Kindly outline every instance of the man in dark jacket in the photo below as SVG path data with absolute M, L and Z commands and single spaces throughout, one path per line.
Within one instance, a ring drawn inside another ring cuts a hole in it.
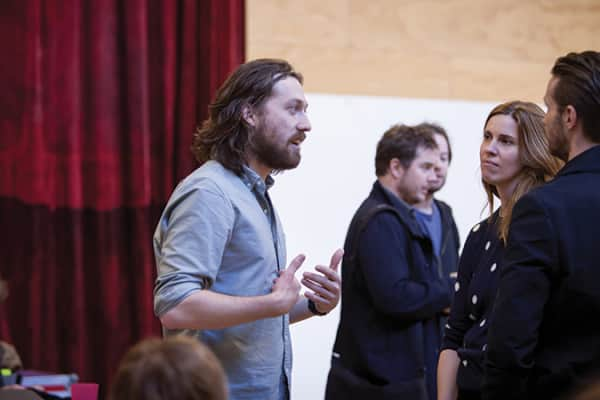
M 567 162 L 553 181 L 525 195 L 514 207 L 505 259 L 489 333 L 483 392 L 484 399 L 553 399 L 563 395 L 600 371 L 600 263 L 598 253 L 600 227 L 600 53 L 590 51 L 581 53 L 571 53 L 556 60 L 544 99 L 549 110 L 544 121 L 551 152 Z
M 326 399 L 398 399 L 434 400 L 436 395 L 435 375 L 438 349 L 440 344 L 440 314 L 450 303 L 450 288 L 433 250 L 432 242 L 414 216 L 413 205 L 423 201 L 436 177 L 434 168 L 439 157 L 439 151 L 433 136 L 406 125 L 396 125 L 389 129 L 378 143 L 375 162 L 377 179 L 370 194 L 357 211 L 348 230 L 342 267 L 342 303 L 341 314 L 326 391 Z

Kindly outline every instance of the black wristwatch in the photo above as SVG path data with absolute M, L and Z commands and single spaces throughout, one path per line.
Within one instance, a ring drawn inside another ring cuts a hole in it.
M 319 316 L 323 316 L 327 314 L 326 312 L 320 312 L 316 307 L 315 303 L 311 300 L 309 298 L 308 303 L 308 308 L 312 314 Z

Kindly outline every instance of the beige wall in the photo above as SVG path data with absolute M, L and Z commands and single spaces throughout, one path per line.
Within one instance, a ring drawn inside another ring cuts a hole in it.
M 600 0 L 292 0 L 247 0 L 247 58 L 278 57 L 287 59 L 306 76 L 305 89 L 310 92 L 476 100 L 501 100 L 517 98 L 541 102 L 550 69 L 556 57 L 569 51 L 600 50 Z

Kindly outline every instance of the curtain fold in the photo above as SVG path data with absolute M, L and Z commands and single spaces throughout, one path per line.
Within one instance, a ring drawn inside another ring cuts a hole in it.
M 8 281 L 11 296 L 0 307 L 0 336 L 14 343 L 28 368 L 59 372 L 77 372 L 83 380 L 100 382 L 105 388 L 126 348 L 143 337 L 160 334 L 159 324 L 152 311 L 152 289 L 155 272 L 151 237 L 162 208 L 177 182 L 196 166 L 189 150 L 194 129 L 206 115 L 208 101 L 229 72 L 244 60 L 244 0 L 103 0 L 85 1 L 3 0 L 0 4 L 0 111 L 0 236 L 1 275 Z

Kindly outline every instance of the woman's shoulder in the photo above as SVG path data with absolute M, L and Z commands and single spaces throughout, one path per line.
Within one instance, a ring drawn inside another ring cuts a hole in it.
M 468 234 L 476 234 L 480 235 L 485 233 L 491 228 L 496 228 L 498 223 L 499 215 L 499 210 L 496 210 L 493 214 L 483 219 L 472 226 Z
M 478 244 L 492 240 L 499 240 L 498 232 L 499 212 L 497 209 L 492 215 L 483 219 L 471 227 L 465 245 L 465 250 L 469 247 L 477 246 Z

